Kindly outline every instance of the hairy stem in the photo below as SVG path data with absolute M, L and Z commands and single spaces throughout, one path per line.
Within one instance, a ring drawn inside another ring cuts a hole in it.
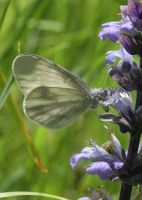
M 133 159 L 134 157 L 135 159 L 138 150 L 141 134 L 140 130 L 139 129 L 139 128 L 136 129 L 138 130 L 134 133 L 130 135 L 129 147 L 128 148 L 128 153 L 126 161 L 125 166 L 129 168 L 131 166 Z M 120 194 L 119 200 L 130 200 L 132 191 L 132 186 L 127 184 L 122 183 Z M 137 90 L 137 95 L 136 100 L 135 109 L 138 109 L 142 104 L 142 92 L 138 91 Z M 142 68 L 142 57 L 140 60 L 140 68 Z

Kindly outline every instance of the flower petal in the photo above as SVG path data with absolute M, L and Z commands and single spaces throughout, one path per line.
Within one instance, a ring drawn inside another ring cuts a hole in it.
M 94 153 L 94 148 L 92 147 L 85 147 L 81 152 L 73 155 L 70 160 L 70 164 L 73 169 L 74 169 L 77 163 L 80 159 L 82 159 L 86 160 L 95 156 Z
M 115 150 L 116 154 L 123 160 L 122 149 L 122 147 L 119 141 L 113 133 L 110 133 L 111 139 L 113 143 Z
M 125 35 L 121 35 L 120 38 L 119 42 L 120 40 L 120 42 L 129 54 L 134 55 L 140 54 L 139 55 L 141 54 L 141 48 L 139 44 L 138 45 L 136 40 L 134 40 L 136 39 L 130 36 Z
M 115 123 L 119 122 L 120 118 L 120 116 L 112 114 L 113 113 L 104 113 L 104 114 L 100 116 L 100 120 L 108 122 Z
M 94 142 L 92 143 L 93 147 L 86 147 L 79 153 L 73 155 L 70 160 L 70 164 L 73 169 L 74 169 L 80 159 L 87 160 L 100 161 L 100 160 L 107 161 L 112 160 L 112 156 L 106 151 L 101 147 L 97 145 Z
M 113 104 L 115 108 L 119 111 L 127 118 L 129 118 L 129 112 L 132 112 L 133 107 L 132 100 L 130 94 L 131 93 L 129 93 L 125 90 L 121 88 L 115 92 L 113 96 L 113 97 L 115 100 Z
M 115 62 L 117 58 L 120 58 L 121 59 L 121 63 L 126 62 L 127 62 L 132 65 L 133 65 L 133 57 L 129 54 L 128 54 L 126 50 L 121 46 L 120 50 L 118 51 L 111 51 L 107 52 L 106 57 L 106 61 L 107 65 L 111 64 Z
M 113 163 L 115 171 L 116 170 L 118 170 L 122 168 L 124 164 L 123 162 L 116 162 L 114 163 Z
M 107 65 L 111 64 L 115 62 L 117 58 L 121 58 L 121 54 L 120 51 L 110 51 L 106 53 L 106 65 Z
M 87 167 L 86 171 L 90 174 L 92 175 L 96 174 L 103 180 L 109 179 L 112 175 L 114 175 L 113 171 L 111 170 L 113 169 L 111 169 L 109 164 L 105 162 L 96 162 L 94 163 L 88 167 Z
M 108 22 L 110 23 L 106 23 L 102 25 L 103 30 L 99 33 L 99 37 L 103 40 L 106 40 L 108 38 L 113 42 L 119 41 L 118 40 L 120 36 L 120 32 L 121 22 Z
M 92 156 L 94 162 L 95 161 L 99 161 L 102 160 L 100 161 L 104 160 L 102 161 L 112 160 L 112 156 L 103 148 L 99 146 L 95 143 L 93 141 L 92 145 L 94 148 L 94 159 Z
M 124 73 L 122 73 L 119 68 L 120 67 L 112 67 L 114 68 L 110 68 L 108 74 L 109 72 L 109 74 L 112 78 L 114 80 L 122 87 L 128 91 L 130 91 L 134 90 L 136 86 L 135 85 L 129 77 L 130 76 L 125 76 L 128 75 L 123 72 Z
M 122 25 L 121 28 L 122 35 L 124 31 L 126 33 L 123 35 L 127 34 L 131 36 L 136 36 L 134 35 L 138 34 L 138 32 L 130 20 L 127 19 Z

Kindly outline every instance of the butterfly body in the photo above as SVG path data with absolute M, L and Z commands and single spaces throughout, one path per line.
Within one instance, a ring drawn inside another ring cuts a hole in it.
M 96 108 L 100 100 L 106 92 L 102 89 L 91 89 L 77 76 L 65 69 L 49 60 L 35 55 L 27 54 L 21 54 L 16 57 L 13 63 L 13 73 L 16 80 L 25 98 L 24 99 L 23 107 L 26 115 L 35 122 L 46 127 L 53 128 L 61 128 L 67 125 L 88 108 Z

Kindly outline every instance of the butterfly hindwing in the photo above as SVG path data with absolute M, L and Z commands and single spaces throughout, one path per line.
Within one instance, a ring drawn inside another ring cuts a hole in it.
M 46 127 L 53 128 L 60 128 L 65 126 L 69 123 L 71 122 L 84 111 L 86 110 L 86 109 L 89 105 L 89 96 L 84 96 L 84 94 L 80 91 L 79 93 L 78 89 L 62 88 L 50 87 L 46 87 L 42 86 L 44 87 L 39 87 L 30 92 L 25 98 L 24 103 L 24 108 L 25 112 L 29 118 L 30 118 L 34 121 Z

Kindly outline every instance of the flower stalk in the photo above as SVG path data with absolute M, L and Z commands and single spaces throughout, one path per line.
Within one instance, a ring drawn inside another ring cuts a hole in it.
M 140 142 L 141 132 L 138 127 L 137 132 L 136 132 L 130 135 L 129 147 L 128 148 L 128 153 L 125 164 L 126 167 L 131 165 L 132 162 L 134 157 L 137 155 L 139 144 Z M 132 185 L 130 185 L 122 183 L 120 194 L 119 200 L 130 200 L 132 191 Z M 137 93 L 135 109 L 138 109 L 142 104 L 142 92 L 138 91 L 137 92 Z M 142 57 L 140 60 L 140 67 L 142 70 Z

